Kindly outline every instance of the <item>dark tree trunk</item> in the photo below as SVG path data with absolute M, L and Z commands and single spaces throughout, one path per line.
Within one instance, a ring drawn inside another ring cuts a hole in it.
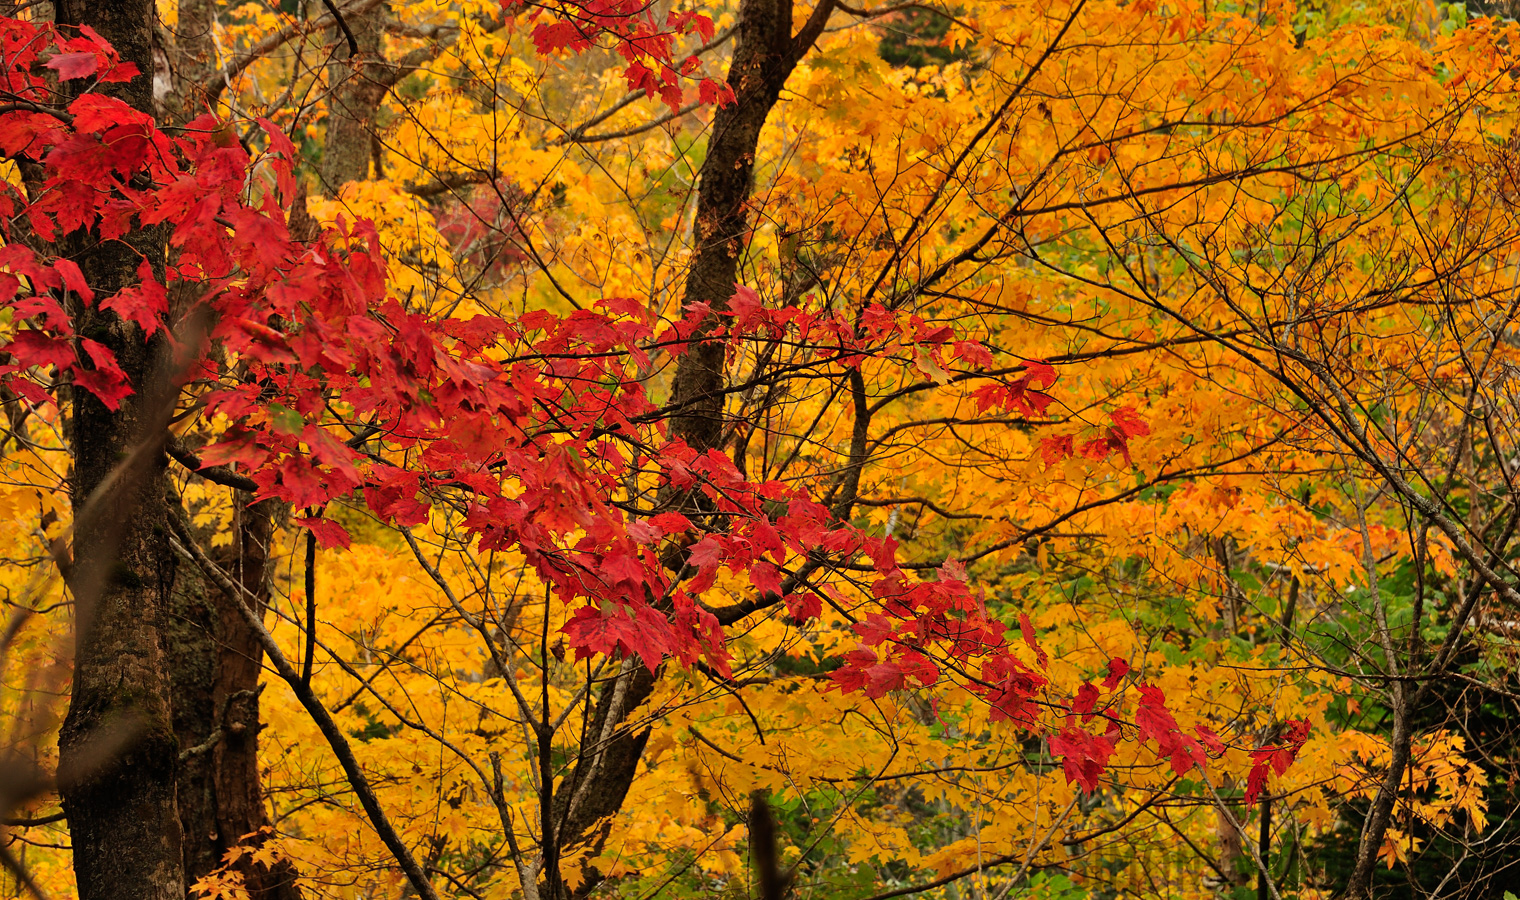
M 75 601 L 75 666 L 69 710 L 60 733 L 60 789 L 70 828 L 78 895 L 83 900 L 183 900 L 185 894 L 176 790 L 178 744 L 173 728 L 161 633 L 176 565 L 168 541 L 166 479 L 162 440 L 170 404 L 167 344 L 161 337 L 145 341 L 141 330 L 114 315 L 72 303 L 77 331 L 110 347 L 136 391 L 114 412 L 83 391 L 74 391 L 69 428 L 74 469 L 71 484 L 75 521 L 70 587 Z M 62 25 L 90 25 L 141 71 L 152 72 L 153 0 L 60 0 L 56 18 Z M 163 266 L 165 237 L 161 229 L 139 231 L 118 242 L 75 241 L 77 260 L 97 295 L 104 298 L 132 283 L 140 260 Z M 151 80 L 140 78 L 114 87 L 112 93 L 138 110 L 153 112 Z
M 230 598 L 185 566 L 174 589 L 174 619 L 170 627 L 175 723 L 181 745 L 190 754 L 182 760 L 179 787 L 179 811 L 184 830 L 184 867 L 187 886 L 222 866 L 227 850 L 241 843 L 255 847 L 267 838 L 268 817 L 262 794 L 258 756 L 259 704 L 263 651 L 257 638 Z M 272 501 L 250 504 L 239 495 L 234 527 L 238 540 L 218 562 L 250 593 L 266 604 L 269 594 L 269 564 L 276 504 Z M 254 900 L 300 900 L 295 868 L 284 859 L 272 867 L 257 865 L 245 856 L 236 867 Z
M 1396 681 L 1392 686 L 1393 728 L 1390 744 L 1390 761 L 1364 821 L 1356 851 L 1355 866 L 1344 895 L 1349 900 L 1367 900 L 1372 897 L 1374 876 L 1385 835 L 1393 819 L 1402 782 L 1410 760 L 1414 731 L 1410 718 L 1409 689 Z
M 813 44 L 832 7 L 830 0 L 821 1 L 800 34 L 793 37 L 791 0 L 745 0 L 741 3 L 734 54 L 727 80 L 736 102 L 714 112 L 708 151 L 701 173 L 696 220 L 699 243 L 686 282 L 683 303 L 707 302 L 715 312 L 725 311 L 735 290 L 739 262 L 750 237 L 748 206 L 760 133 L 798 59 Z M 698 344 L 680 358 L 671 396 L 678 408 L 670 427 L 670 437 L 681 439 L 699 452 L 719 446 L 723 431 L 724 347 L 719 341 Z
M 370 179 L 375 158 L 376 115 L 389 86 L 391 71 L 383 55 L 384 27 L 389 15 L 388 5 L 383 2 L 363 12 L 349 15 L 345 20 L 357 44 L 358 54 L 348 57 L 349 49 L 341 45 L 347 38 L 340 34 L 340 46 L 336 53 L 337 59 L 328 66 L 330 91 L 328 102 L 328 115 L 321 170 L 323 190 L 334 196 L 345 183 Z
M 184 836 L 182 853 L 186 887 L 220 865 L 222 856 L 215 813 L 216 803 L 208 777 L 208 752 L 201 747 L 216 738 L 216 702 L 214 696 L 217 654 L 216 629 L 218 616 L 212 590 L 194 567 L 180 566 L 170 599 L 171 615 L 165 627 L 165 644 L 168 650 L 167 673 L 170 681 L 175 729 L 180 745 L 189 756 L 181 761 L 178 778 L 178 810 Z
M 165 482 L 161 454 L 125 471 L 120 484 L 108 487 L 90 511 L 84 503 L 128 453 L 148 439 L 155 419 L 141 396 L 129 399 L 117 413 L 109 412 L 90 396 L 77 391 L 73 406 L 75 531 L 72 588 L 76 605 L 76 641 L 70 706 L 59 737 L 61 796 L 70 827 L 75 872 L 80 900 L 140 898 L 183 900 L 185 889 L 181 867 L 181 832 L 176 801 L 177 740 L 174 732 L 161 637 L 175 565 L 166 537 Z M 136 386 L 156 380 L 157 348 L 132 341 L 125 326 L 95 329 L 94 338 L 119 337 L 108 344 Z M 107 280 L 90 277 L 98 292 Z M 88 277 L 100 270 L 94 265 L 83 267 Z
M 699 242 L 686 283 L 684 303 L 707 302 L 714 311 L 725 311 L 734 292 L 739 263 L 749 240 L 748 210 L 760 133 L 798 59 L 812 46 L 832 11 L 832 0 L 822 0 L 796 36 L 792 32 L 792 0 L 741 0 L 734 53 L 727 79 L 736 101 L 714 113 L 708 150 L 701 174 L 696 217 Z M 628 727 L 627 718 L 652 695 L 656 678 L 637 664 L 621 677 L 627 681 L 620 692 L 614 680 L 602 692 L 588 728 L 588 737 L 573 772 L 563 781 L 554 799 L 551 832 L 557 847 L 549 856 L 550 870 L 556 853 L 589 842 L 597 853 L 608 829 L 593 830 L 594 825 L 619 811 L 634 778 L 649 735 L 648 727 Z M 668 434 L 700 452 L 717 447 L 724 438 L 724 348 L 720 342 L 702 342 L 680 357 L 672 389 L 672 400 L 678 407 Z M 600 872 L 588 871 L 578 891 L 569 891 L 555 871 L 546 872 L 543 900 L 586 896 L 603 880 Z M 684 507 L 697 496 L 666 495 L 663 504 Z M 705 332 L 717 324 L 714 316 L 702 325 Z M 598 738 L 610 729 L 611 737 L 604 745 Z
M 235 607 L 236 600 L 216 591 L 220 642 L 218 658 L 219 668 L 214 694 L 225 736 L 211 749 L 211 779 L 217 804 L 217 830 L 224 847 L 270 825 L 261 787 L 258 753 L 260 677 L 264 654 L 256 634 Z M 236 557 L 226 567 L 249 593 L 261 600 L 260 614 L 270 595 L 270 564 L 277 502 L 246 503 L 242 497 L 238 504 Z M 241 869 L 250 897 L 260 900 L 299 900 L 301 895 L 295 884 L 296 871 L 287 860 L 266 868 L 245 859 Z
M 588 871 L 579 891 L 571 891 L 557 872 L 556 861 L 560 852 L 590 841 L 593 856 L 599 855 L 611 826 L 610 817 L 619 811 L 630 788 L 650 733 L 649 728 L 629 728 L 626 723 L 630 713 L 639 708 L 653 692 L 656 678 L 641 664 L 619 677 L 626 682 L 619 691 L 617 679 L 608 684 L 600 696 L 575 770 L 561 784 L 553 799 L 555 859 L 547 860 L 546 882 L 541 893 L 542 900 L 565 900 L 588 895 L 602 880 L 600 872 Z M 604 746 L 598 737 L 609 727 L 615 730 Z M 603 827 L 591 831 L 600 820 Z

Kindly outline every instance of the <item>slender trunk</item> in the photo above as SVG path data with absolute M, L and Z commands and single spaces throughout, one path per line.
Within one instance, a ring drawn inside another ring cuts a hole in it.
M 683 304 L 706 303 L 716 312 L 725 311 L 735 290 L 739 262 L 749 240 L 748 206 L 760 133 L 798 56 L 791 30 L 792 17 L 791 0 L 745 0 L 741 3 L 734 54 L 727 80 L 736 101 L 714 112 L 707 155 L 701 172 L 696 217 L 699 244 L 686 280 Z M 719 341 L 697 343 L 681 357 L 673 383 L 672 399 L 679 409 L 671 421 L 670 434 L 700 452 L 719 446 L 723 431 L 724 345 Z
M 1263 796 L 1260 801 L 1259 812 L 1258 857 L 1263 864 L 1257 871 L 1257 900 L 1271 900 L 1268 867 L 1270 863 L 1271 837 L 1271 796 Z
M 227 846 L 244 835 L 262 831 L 270 825 L 262 791 L 258 753 L 260 678 L 264 656 L 260 639 L 236 607 L 237 599 L 216 591 L 221 634 L 218 678 L 214 695 L 219 709 L 224 711 L 222 725 L 226 736 L 212 750 L 213 782 L 215 786 L 218 831 Z M 271 500 L 255 503 L 239 497 L 237 558 L 227 567 L 244 587 L 267 605 L 270 594 L 271 556 L 278 503 Z M 282 859 L 266 868 L 245 857 L 239 867 L 252 900 L 299 900 L 301 894 L 295 883 L 296 872 L 292 863 Z
M 627 682 L 620 691 L 611 683 L 600 697 L 584 743 L 581 758 L 572 774 L 562 782 L 553 799 L 554 832 L 559 849 L 567 849 L 589 841 L 593 852 L 587 856 L 598 856 L 611 827 L 610 818 L 620 810 L 633 781 L 650 733 L 648 728 L 628 728 L 626 719 L 652 695 L 656 683 L 654 675 L 638 664 L 622 676 Z M 603 880 L 600 872 L 588 872 L 579 891 L 570 891 L 562 879 L 551 877 L 541 900 L 564 900 L 569 897 L 584 897 Z M 606 729 L 612 729 L 610 739 L 603 744 L 599 739 Z M 593 831 L 599 821 L 603 825 Z
M 184 123 L 213 109 L 207 93 L 218 77 L 216 45 L 213 36 L 216 0 L 178 0 L 178 21 L 172 33 L 172 44 L 168 53 L 168 83 L 163 105 L 164 118 L 177 123 Z
M 1216 831 L 1219 847 L 1219 870 L 1227 880 L 1224 887 L 1228 890 L 1245 883 L 1246 875 L 1243 863 L 1245 856 L 1243 837 L 1237 825 L 1222 807 L 1215 810 L 1216 824 Z
M 1345 894 L 1347 900 L 1364 900 L 1371 897 L 1372 879 L 1378 860 L 1378 855 L 1391 822 L 1401 784 L 1409 762 L 1413 735 L 1407 692 L 1403 685 L 1395 683 L 1393 687 L 1393 730 L 1390 746 L 1390 761 L 1363 826 L 1357 848 L 1355 866 Z
M 85 391 L 74 391 L 69 431 L 74 468 L 71 484 L 75 521 L 70 587 L 75 601 L 75 661 L 70 706 L 59 736 L 60 793 L 69 822 L 78 895 L 83 900 L 183 900 L 185 894 L 176 793 L 178 743 L 174 734 L 161 633 L 175 568 L 167 533 L 167 485 L 162 440 L 171 404 L 167 344 L 162 335 L 146 341 L 141 330 L 111 313 L 72 303 L 77 331 L 110 347 L 136 391 L 113 412 Z M 152 72 L 152 28 L 157 14 L 152 0 L 62 0 L 56 5 L 59 24 L 91 26 L 142 72 Z M 163 266 L 164 232 L 148 228 L 109 244 L 78 240 L 75 258 L 98 296 L 105 298 L 134 282 L 140 260 Z M 112 87 L 113 94 L 140 111 L 153 111 L 151 81 L 140 78 Z
M 182 855 L 187 888 L 220 865 L 222 856 L 216 820 L 213 790 L 207 775 L 209 767 L 207 750 L 213 741 L 219 740 L 214 686 L 216 679 L 216 613 L 211 590 L 195 570 L 182 566 L 178 571 L 170 601 L 171 615 L 165 626 L 166 672 L 170 680 L 175 728 L 182 751 L 190 755 L 182 758 L 178 775 L 178 810 L 184 836 Z
M 183 830 L 183 864 L 187 888 L 223 865 L 227 850 L 240 843 L 260 843 L 269 822 L 263 799 L 257 755 L 262 647 L 236 606 L 237 598 L 228 598 L 191 567 L 180 568 L 171 599 L 172 616 L 166 627 L 174 724 L 182 748 L 177 803 Z M 165 116 L 183 123 L 209 110 L 205 89 L 216 72 L 216 49 L 212 34 L 215 0 L 179 0 L 179 19 L 170 56 L 171 83 L 164 107 Z M 274 529 L 274 502 L 252 503 L 242 494 L 235 497 L 234 542 L 227 556 L 219 561 L 252 595 L 267 603 L 269 595 L 268 564 Z M 237 867 L 252 900 L 299 900 L 294 868 L 284 859 L 271 866 L 256 865 L 245 856 Z

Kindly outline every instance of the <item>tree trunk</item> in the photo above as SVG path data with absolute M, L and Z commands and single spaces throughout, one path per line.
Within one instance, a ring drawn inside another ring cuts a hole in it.
M 1390 743 L 1390 760 L 1363 825 L 1357 847 L 1355 865 L 1344 896 L 1349 900 L 1368 900 L 1372 895 L 1373 880 L 1384 839 L 1392 820 L 1403 778 L 1410 760 L 1413 735 L 1407 690 L 1403 684 L 1396 682 L 1392 685 L 1393 727 Z
M 320 174 L 324 191 L 335 197 L 345 183 L 370 179 L 374 157 L 376 117 L 380 104 L 388 90 L 390 70 L 383 55 L 384 25 L 389 15 L 388 5 L 383 2 L 363 12 L 349 15 L 345 20 L 357 44 L 358 53 L 343 60 L 349 49 L 339 46 L 335 61 L 328 66 L 330 87 L 327 126 Z
M 610 818 L 620 810 L 634 778 L 651 730 L 646 727 L 636 729 L 625 726 L 630 714 L 639 708 L 652 695 L 656 680 L 645 666 L 636 665 L 619 677 L 627 682 L 619 692 L 616 679 L 603 690 L 587 732 L 593 748 L 582 747 L 581 755 L 571 775 L 563 780 L 553 799 L 555 858 L 548 861 L 542 900 L 561 900 L 586 896 L 603 880 L 600 872 L 588 871 L 578 891 L 569 890 L 556 866 L 560 852 L 589 841 L 593 847 L 588 856 L 599 855 L 611 826 Z M 610 726 L 613 737 L 603 746 L 598 737 Z M 603 827 L 591 831 L 600 820 Z
M 166 120 L 181 124 L 213 109 L 207 92 L 218 76 L 217 50 L 212 33 L 216 0 L 178 0 L 178 21 L 172 35 L 172 46 L 168 48 L 169 82 L 163 104 L 163 113 Z
M 259 833 L 270 825 L 262 793 L 258 756 L 260 679 L 264 654 L 260 642 L 231 599 L 205 581 L 192 568 L 184 567 L 174 589 L 175 618 L 170 627 L 175 722 L 181 745 L 191 754 L 180 763 L 179 808 L 184 831 L 184 868 L 187 887 L 222 866 L 227 851 L 240 843 L 256 847 L 268 837 Z M 234 527 L 238 540 L 218 563 L 254 596 L 267 603 L 269 595 L 269 566 L 276 502 L 248 503 L 246 495 L 237 497 Z M 268 868 L 245 857 L 235 867 L 253 900 L 300 900 L 296 868 L 285 859 Z
M 821 0 L 799 34 L 792 36 L 792 0 L 741 0 L 734 53 L 727 78 L 736 102 L 715 111 L 707 155 L 701 173 L 696 217 L 699 242 L 686 283 L 684 303 L 707 302 L 714 311 L 725 311 L 734 292 L 739 262 L 749 239 L 748 209 L 760 133 L 798 59 L 811 47 L 829 17 L 833 0 Z M 632 784 L 650 729 L 626 727 L 627 718 L 652 695 L 656 678 L 637 664 L 622 676 L 628 681 L 616 703 L 616 681 L 603 691 L 587 732 L 598 748 L 592 753 L 583 747 L 575 769 L 563 781 L 553 800 L 551 828 L 555 846 L 548 854 L 544 900 L 586 896 L 601 882 L 602 874 L 589 869 L 578 891 L 569 891 L 552 864 L 558 853 L 589 841 L 599 853 L 608 828 L 593 832 L 594 824 L 618 812 Z M 678 407 L 668 434 L 700 452 L 717 447 L 723 441 L 724 346 L 719 342 L 700 342 L 681 356 L 673 382 L 672 402 Z M 687 505 L 698 494 L 683 496 L 667 493 L 661 504 L 676 507 Z M 604 745 L 596 738 L 609 728 L 613 737 Z M 713 315 L 701 327 L 707 333 L 717 322 Z
M 760 132 L 797 60 L 816 37 L 816 33 L 791 36 L 792 0 L 745 0 L 741 3 L 734 55 L 727 79 L 736 101 L 714 112 L 707 156 L 701 172 L 696 219 L 699 242 L 686 282 L 683 305 L 707 302 L 715 313 L 726 310 L 735 289 L 738 265 L 749 238 L 748 205 Z M 680 357 L 671 396 L 678 410 L 671 420 L 670 437 L 683 440 L 699 453 L 719 445 L 723 429 L 724 348 L 721 342 L 701 342 Z M 818 6 L 826 20 L 830 3 L 825 0 Z M 705 333 L 715 322 L 703 323 Z
M 136 391 L 113 412 L 85 391 L 73 392 L 69 430 L 74 469 L 71 482 L 75 519 L 70 587 L 75 601 L 75 661 L 70 706 L 59 736 L 59 788 L 69 823 L 78 893 L 81 900 L 183 900 L 185 894 L 176 790 L 178 745 L 173 726 L 162 644 L 162 628 L 176 565 L 168 541 L 165 460 L 161 444 L 172 399 L 165 338 L 144 339 L 142 330 L 95 306 L 84 308 L 74 297 L 71 310 L 78 332 L 110 347 Z M 143 72 L 152 72 L 152 28 L 157 14 L 152 0 L 60 0 L 56 17 L 62 25 L 89 25 Z M 78 241 L 77 261 L 98 296 L 105 298 L 134 282 L 140 259 L 161 268 L 164 261 L 164 231 L 157 228 L 138 231 L 117 242 Z M 111 93 L 137 109 L 152 114 L 152 83 L 145 77 L 111 87 Z

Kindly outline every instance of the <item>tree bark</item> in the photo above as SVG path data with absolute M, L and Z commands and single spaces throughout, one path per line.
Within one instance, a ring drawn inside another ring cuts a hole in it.
M 168 49 L 169 84 L 162 111 L 164 120 L 181 124 L 212 110 L 213 102 L 208 95 L 208 87 L 216 83 L 217 69 L 217 50 L 213 37 L 215 0 L 178 0 L 178 21 L 172 33 L 172 44 Z
M 716 314 L 726 310 L 735 289 L 738 265 L 749 238 L 748 205 L 760 132 L 798 58 L 810 47 L 827 18 L 831 1 L 822 0 L 801 34 L 793 38 L 791 0 L 745 0 L 741 3 L 734 54 L 727 79 L 736 101 L 714 112 L 710 139 L 698 189 L 696 228 L 699 243 L 685 283 L 684 307 L 705 301 Z M 670 435 L 700 452 L 719 446 L 723 431 L 724 348 L 721 342 L 703 341 L 690 348 L 679 360 L 671 397 L 678 410 L 671 420 Z M 712 316 L 702 327 L 705 333 L 716 323 Z
M 576 766 L 571 775 L 563 780 L 553 799 L 552 812 L 556 850 L 562 851 L 590 841 L 594 852 L 588 855 L 598 855 L 610 829 L 610 820 L 594 833 L 592 827 L 621 810 L 651 732 L 649 728 L 627 728 L 629 714 L 641 707 L 653 692 L 657 680 L 644 665 L 636 665 L 620 677 L 627 680 L 619 692 L 616 679 L 601 693 Z M 570 890 L 557 871 L 550 871 L 540 900 L 563 900 L 586 897 L 602 880 L 601 872 L 588 871 L 578 891 Z M 604 744 L 599 738 L 610 727 L 612 737 Z
M 335 60 L 328 67 L 330 87 L 327 124 L 320 175 L 324 190 L 334 197 L 345 183 L 370 179 L 374 162 L 376 115 L 388 89 L 390 71 L 383 54 L 384 25 L 389 15 L 388 5 L 382 2 L 365 11 L 347 16 L 345 21 L 357 44 L 357 54 L 342 59 L 349 51 L 340 47 Z
M 258 750 L 260 683 L 264 653 L 257 636 L 231 599 L 189 567 L 183 568 L 173 594 L 175 614 L 169 630 L 175 723 L 182 750 L 178 805 L 184 832 L 184 868 L 187 887 L 222 866 L 228 850 L 240 843 L 256 846 L 268 838 L 262 835 L 247 839 L 270 825 L 261 787 Z M 260 615 L 270 596 L 269 567 L 276 502 L 251 503 L 242 494 L 236 499 L 235 544 L 219 563 L 252 596 L 261 600 Z M 235 867 L 253 900 L 300 900 L 294 865 L 284 859 L 267 868 L 244 857 Z
M 79 333 L 111 347 L 135 391 L 113 412 L 85 391 L 74 391 L 69 429 L 74 469 L 70 483 L 75 517 L 70 587 L 75 603 L 75 664 L 70 706 L 59 736 L 59 777 L 63 806 L 69 821 L 78 894 L 81 900 L 183 900 L 185 895 L 176 791 L 178 744 L 173 727 L 161 632 L 176 564 L 168 542 L 166 476 L 162 441 L 172 398 L 164 336 L 147 341 L 138 327 L 73 298 L 70 310 Z M 152 72 L 153 0 L 60 0 L 56 18 L 61 25 L 89 25 L 143 72 Z M 116 242 L 70 241 L 78 249 L 75 258 L 98 296 L 105 298 L 134 282 L 140 260 L 162 268 L 166 238 L 161 228 L 139 230 Z M 140 111 L 153 113 L 152 81 L 145 77 L 111 87 L 111 93 Z
M 1372 896 L 1373 880 L 1384 839 L 1392 820 L 1402 782 L 1410 760 L 1413 735 L 1407 689 L 1402 683 L 1394 682 L 1392 686 L 1393 728 L 1390 743 L 1390 761 L 1364 822 L 1356 850 L 1355 865 L 1345 893 L 1347 900 L 1366 900 Z

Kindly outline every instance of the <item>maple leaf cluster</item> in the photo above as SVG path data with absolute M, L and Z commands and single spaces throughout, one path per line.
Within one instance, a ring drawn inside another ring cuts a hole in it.
M 202 414 L 231 422 L 200 455 L 205 466 L 233 464 L 257 485 L 257 494 L 312 511 L 358 493 L 379 518 L 405 528 L 426 522 L 436 501 L 447 496 L 463 506 L 465 526 L 483 549 L 518 550 L 565 603 L 584 601 L 565 631 L 578 651 L 637 654 L 652 668 L 668 656 L 726 666 L 721 630 L 697 598 L 723 567 L 747 575 L 760 591 L 781 590 L 780 565 L 787 552 L 852 551 L 853 531 L 832 527 L 826 510 L 788 486 L 747 483 L 720 453 L 696 454 L 679 441 L 658 443 L 663 424 L 627 364 L 647 364 L 653 321 L 639 305 L 614 298 L 564 317 L 535 310 L 511 321 L 484 315 L 463 320 L 420 312 L 387 295 L 386 266 L 371 222 L 340 222 L 308 243 L 291 238 L 285 207 L 295 195 L 294 146 L 270 122 L 260 121 L 268 147 L 257 159 L 221 122 L 203 116 L 172 137 L 119 100 L 85 90 L 62 107 L 38 64 L 89 46 L 94 65 L 70 59 L 70 73 L 130 77 L 96 37 L 68 38 L 52 27 L 12 21 L 4 25 L 14 105 L 0 115 L 0 148 L 44 167 L 43 183 L 26 195 L 13 185 L 0 188 L 0 202 L 37 235 L 54 240 L 87 230 L 107 241 L 160 222 L 170 227 L 173 262 L 160 272 L 145 259 L 132 286 L 99 298 L 73 262 L 14 241 L 4 249 L 3 302 L 17 326 L 6 336 L 3 381 L 31 404 L 57 404 L 59 386 L 70 382 L 114 408 L 134 391 L 106 346 L 75 333 L 69 303 L 108 309 L 149 337 L 164 333 L 190 359 L 182 380 Z M 612 502 L 618 480 L 646 472 L 708 498 L 723 526 L 704 531 L 676 512 L 632 517 Z M 311 512 L 300 520 L 325 547 L 348 543 L 342 525 Z M 691 545 L 687 578 L 669 573 L 655 549 L 661 541 Z M 193 309 L 171 311 L 167 298 L 178 285 L 193 289 Z M 275 189 L 258 192 L 255 165 L 274 173 Z M 690 322 L 672 329 L 671 350 L 681 353 Z M 765 507 L 786 500 L 789 512 L 773 521 Z M 802 615 L 818 605 L 789 597 Z
M 1211 729 L 1196 724 L 1190 733 L 1179 725 L 1159 686 L 1133 680 L 1134 710 L 1126 720 L 1126 680 L 1132 670 L 1126 659 L 1111 658 L 1101 684 L 1085 681 L 1067 698 L 1050 692 L 1049 659 L 1027 614 L 1019 615 L 1018 631 L 1022 654 L 1008 638 L 1005 624 L 988 615 L 985 600 L 973 593 L 963 566 L 953 561 L 942 567 L 934 581 L 910 582 L 893 561 L 891 544 L 878 559 L 874 594 L 881 602 L 881 612 L 871 611 L 852 626 L 861 643 L 831 675 L 835 689 L 861 692 L 873 699 L 890 691 L 935 685 L 944 675 L 959 676 L 966 689 L 989 705 L 991 722 L 1004 721 L 1046 738 L 1050 753 L 1061 765 L 1068 782 L 1090 793 L 1095 791 L 1120 741 L 1130 738 L 1147 744 L 1177 775 L 1204 768 L 1228 749 L 1225 741 Z M 1279 740 L 1253 750 L 1247 798 L 1252 803 L 1264 787 L 1269 772 L 1284 775 L 1309 736 L 1308 721 L 1293 721 Z M 1102 730 L 1087 727 L 1098 718 Z
M 696 55 L 678 58 L 676 42 L 681 36 L 696 35 L 705 43 L 712 42 L 715 32 L 711 17 L 695 11 L 668 10 L 661 19 L 654 5 L 638 0 L 580 0 L 531 5 L 524 0 L 503 0 L 502 6 L 509 11 L 518 6 L 534 6 L 534 18 L 539 19 L 531 35 L 539 54 L 548 55 L 564 51 L 581 52 L 605 40 L 626 62 L 624 74 L 630 91 L 643 91 L 648 98 L 658 94 L 673 113 L 687 101 L 680 80 L 699 71 L 702 63 Z M 704 76 L 697 83 L 698 104 L 723 106 L 734 101 L 732 87 Z
M 347 278 L 362 268 L 306 251 L 292 242 L 272 193 L 255 206 L 244 198 L 251 159 L 242 145 L 209 116 L 192 121 L 177 138 L 160 131 L 149 117 L 116 98 L 93 92 L 98 85 L 127 80 L 138 73 L 87 27 L 70 37 L 50 25 L 0 19 L 0 51 L 4 54 L 7 109 L 0 116 L 0 150 L 9 158 L 40 163 L 46 173 L 38 185 L 0 184 L 0 225 L 6 240 L 0 284 L 0 302 L 11 311 L 13 326 L 4 342 L 8 362 L 0 370 L 6 384 L 33 405 L 54 403 L 53 388 L 66 381 L 91 393 L 112 410 L 133 390 L 109 348 L 74 330 L 70 303 L 112 311 L 150 337 L 163 329 L 179 336 L 179 323 L 169 323 L 168 287 L 178 281 L 205 286 L 202 303 L 219 313 L 213 337 L 235 351 L 256 353 L 269 327 L 252 319 L 269 317 L 276 298 L 293 277 L 322 278 L 322 270 L 340 264 Z M 97 296 L 71 259 L 39 250 L 83 230 L 102 241 L 117 241 L 136 228 L 172 223 L 176 262 L 160 275 L 145 259 L 139 270 L 140 283 L 108 296 Z M 259 122 L 271 137 L 270 161 L 288 192 L 294 148 L 266 121 Z M 65 83 L 92 79 L 89 90 L 60 93 L 48 83 L 47 69 Z
M 1125 406 L 1109 412 L 1110 425 L 1096 429 L 1097 434 L 1082 438 L 1071 433 L 1048 436 L 1041 441 L 1041 457 L 1047 466 L 1075 456 L 1080 456 L 1090 460 L 1102 460 L 1117 452 L 1122 455 L 1126 463 L 1131 463 L 1130 442 L 1133 438 L 1150 435 L 1150 428 L 1133 407 Z

